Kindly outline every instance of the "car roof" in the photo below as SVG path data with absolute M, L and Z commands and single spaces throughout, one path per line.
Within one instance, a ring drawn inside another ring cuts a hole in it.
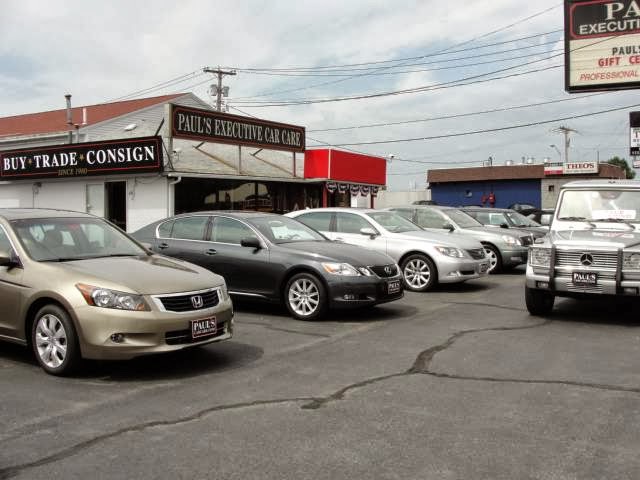
M 361 213 L 380 212 L 382 209 L 361 208 L 357 207 L 324 207 L 322 208 L 314 208 L 296 211 L 295 213 L 308 212 L 352 212 Z
M 186 212 L 172 216 L 162 220 L 172 219 L 196 215 L 223 215 L 239 219 L 246 219 L 262 217 L 281 217 L 281 215 L 275 213 L 255 211 L 237 210 L 203 210 L 201 211 Z
M 490 207 L 480 207 L 468 206 L 466 207 L 460 207 L 461 210 L 488 211 L 486 212 L 513 212 L 516 210 L 506 208 Z
M 572 181 L 565 184 L 560 188 L 594 188 L 618 186 L 623 187 L 627 187 L 640 188 L 640 181 L 635 180 L 615 179 L 595 179 L 593 180 L 586 180 Z
M 7 220 L 28 219 L 45 218 L 96 218 L 95 216 L 87 213 L 67 210 L 57 209 L 33 208 L 0 208 L 0 217 L 4 218 Z

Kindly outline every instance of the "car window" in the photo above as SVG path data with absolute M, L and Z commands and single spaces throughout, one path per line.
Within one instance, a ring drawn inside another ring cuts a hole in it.
M 193 216 L 175 219 L 170 238 L 189 240 L 203 240 L 207 224 L 209 220 L 208 216 L 198 215 L 200 216 Z
M 512 224 L 517 227 L 521 226 L 530 227 L 537 227 L 541 225 L 539 223 L 519 213 L 514 211 L 506 212 L 505 211 L 505 215 L 511 220 Z
M 340 212 L 336 214 L 336 219 L 337 231 L 343 233 L 348 233 L 359 234 L 362 228 L 373 228 L 373 225 L 363 218 L 355 214 Z
M 170 220 L 162 223 L 158 226 L 158 236 L 161 238 L 171 238 L 171 234 L 174 223 L 174 220 Z
M 482 224 L 472 217 L 463 211 L 458 209 L 447 209 L 446 214 L 458 227 L 463 228 L 468 228 L 482 226 Z
M 2 251 L 10 254 L 13 250 L 12 246 L 6 233 L 4 230 L 4 228 L 0 227 L 0 251 Z
M 420 226 L 426 228 L 442 228 L 444 223 L 447 223 L 444 217 L 438 210 L 424 209 L 418 209 L 416 216 L 416 223 Z
M 242 239 L 247 237 L 256 236 L 255 232 L 250 228 L 238 220 L 226 217 L 215 217 L 214 220 L 211 236 L 211 241 L 221 243 L 235 244 L 240 245 Z
M 268 216 L 253 218 L 248 221 L 273 243 L 279 244 L 297 242 L 320 241 L 327 241 L 325 237 L 310 227 L 296 219 L 283 216 L 268 215 Z
M 329 232 L 330 228 L 331 219 L 333 214 L 332 212 L 314 212 L 301 215 L 295 218 L 309 227 L 319 231 Z
M 379 224 L 391 232 L 398 233 L 403 233 L 421 230 L 421 228 L 409 220 L 394 211 L 378 211 L 367 213 L 367 215 L 375 220 Z

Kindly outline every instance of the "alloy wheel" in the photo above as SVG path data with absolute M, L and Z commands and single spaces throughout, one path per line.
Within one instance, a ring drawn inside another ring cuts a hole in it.
M 68 344 L 67 333 L 62 322 L 57 316 L 48 313 L 39 318 L 36 326 L 35 337 L 36 349 L 40 359 L 47 367 L 55 369 L 59 367 L 64 361 L 66 357 Z
M 428 285 L 431 277 L 431 270 L 426 262 L 422 259 L 417 258 L 411 260 L 405 265 L 404 272 L 405 281 L 413 288 L 418 289 L 422 289 Z
M 316 284 L 307 278 L 301 278 L 294 281 L 291 285 L 288 292 L 288 299 L 291 309 L 298 315 L 302 317 L 307 317 L 313 314 L 318 309 L 320 302 L 320 293 Z

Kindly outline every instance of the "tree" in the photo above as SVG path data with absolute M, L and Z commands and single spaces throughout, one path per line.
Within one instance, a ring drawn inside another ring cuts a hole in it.
M 625 179 L 632 179 L 635 177 L 636 173 L 634 169 L 630 167 L 626 160 L 615 156 L 606 162 L 606 163 L 618 166 L 625 172 Z

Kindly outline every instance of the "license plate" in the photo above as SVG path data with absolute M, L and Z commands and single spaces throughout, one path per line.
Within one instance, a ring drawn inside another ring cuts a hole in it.
M 400 280 L 395 280 L 397 281 L 391 281 L 387 283 L 387 293 L 390 294 L 398 293 L 400 290 L 401 285 Z
M 593 286 L 597 284 L 597 273 L 589 272 L 572 272 L 572 280 L 575 285 L 586 286 Z
M 203 319 L 195 320 L 191 320 L 191 331 L 192 339 L 211 335 L 216 333 L 217 327 L 216 317 L 212 317 Z
M 487 272 L 488 268 L 489 268 L 489 264 L 487 263 L 481 263 L 479 267 L 479 273 L 483 273 Z

